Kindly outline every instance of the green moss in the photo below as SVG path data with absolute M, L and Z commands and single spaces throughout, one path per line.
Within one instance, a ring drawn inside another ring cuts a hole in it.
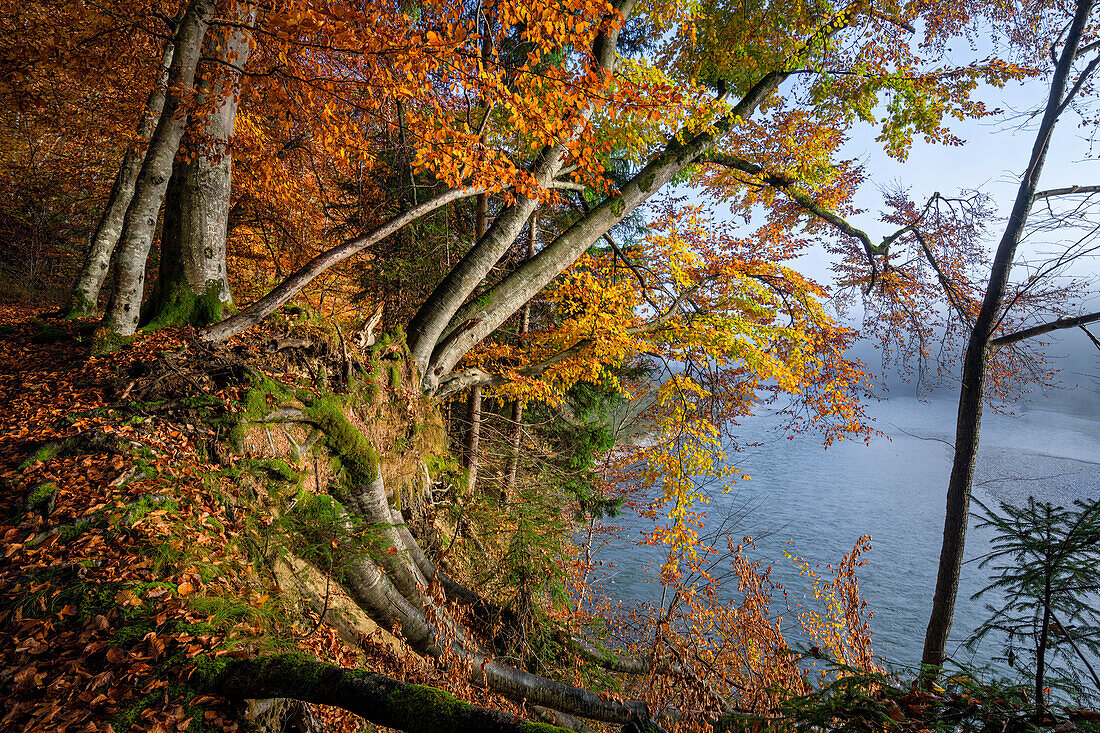
M 399 711 L 406 716 L 405 727 L 420 730 L 451 730 L 470 726 L 465 720 L 468 716 L 472 706 L 446 691 L 433 687 L 411 684 L 405 684 L 390 692 L 387 702 L 395 712 Z M 543 723 L 521 722 L 516 728 L 522 733 L 564 733 L 564 729 Z
M 55 495 L 59 488 L 55 482 L 43 482 L 34 488 L 27 499 L 27 505 L 30 510 L 43 512 L 47 511 L 50 506 Z
M 314 400 L 306 410 L 307 414 L 325 435 L 325 442 L 331 452 L 340 457 L 343 466 L 353 481 L 365 483 L 373 481 L 378 475 L 379 458 L 376 452 L 359 430 L 348 420 L 343 411 L 342 403 L 334 396 L 326 396 Z
M 269 412 L 267 398 L 267 393 L 260 389 L 252 388 L 246 392 L 243 400 L 244 412 L 245 416 L 251 420 L 258 420 L 264 417 Z
M 41 446 L 35 450 L 33 454 L 23 461 L 18 467 L 18 471 L 23 471 L 38 462 L 44 463 L 60 455 L 64 444 L 57 442 L 52 442 Z
M 239 422 L 234 422 L 228 429 L 225 434 L 225 441 L 236 450 L 240 451 L 243 447 L 247 435 L 247 431 L 243 424 Z
M 78 294 L 74 294 L 69 307 L 64 316 L 67 319 L 80 319 L 94 317 L 97 313 L 97 303 L 91 301 Z
M 132 335 L 126 336 L 116 333 L 108 326 L 104 325 L 97 329 L 93 335 L 91 345 L 90 352 L 91 356 L 104 356 L 120 350 L 130 345 L 134 341 L 136 337 Z
M 225 670 L 227 663 L 224 659 L 208 655 L 199 655 L 194 661 L 196 666 L 191 677 L 191 682 L 201 689 L 212 689 Z
M 60 532 L 58 538 L 58 542 L 63 544 L 72 541 L 90 529 L 93 524 L 89 521 L 80 521 L 74 525 L 63 528 Z
M 231 478 L 235 478 L 246 472 L 256 475 L 261 474 L 267 477 L 276 479 L 287 483 L 294 484 L 298 483 L 301 477 L 301 473 L 281 459 L 271 458 L 269 459 L 245 459 L 238 462 L 234 468 L 226 469 L 225 474 Z
M 346 509 L 338 500 L 327 494 L 319 494 L 303 491 L 297 495 L 294 512 L 302 521 L 331 522 L 335 519 L 346 514 Z
M 489 306 L 492 302 L 492 290 L 490 289 L 477 297 L 471 304 L 474 309 L 483 309 Z
M 129 508 L 122 520 L 127 527 L 132 526 L 155 510 L 164 510 L 171 515 L 178 514 L 180 507 L 178 501 L 169 497 L 160 494 L 156 495 L 147 495 L 143 496 Z
M 176 327 L 186 325 L 203 326 L 223 320 L 226 303 L 219 283 L 210 283 L 203 293 L 194 293 L 183 283 L 176 282 L 158 289 L 143 310 L 142 319 L 145 323 L 143 330 L 149 332 L 168 327 Z
M 400 386 L 401 382 L 400 374 L 396 365 L 390 365 L 388 369 L 389 385 L 391 389 L 396 389 Z

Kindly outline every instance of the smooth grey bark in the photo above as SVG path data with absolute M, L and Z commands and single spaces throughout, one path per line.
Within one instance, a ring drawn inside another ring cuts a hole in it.
M 349 498 L 349 504 L 359 516 L 368 521 L 381 535 L 382 542 L 376 542 L 374 548 L 380 564 L 397 589 L 419 612 L 423 613 L 429 602 L 423 593 L 430 583 L 413 556 L 407 541 L 412 539 L 410 534 L 400 532 L 399 527 L 404 526 L 403 520 L 397 516 L 390 505 L 382 478 L 380 473 L 372 482 L 357 487 Z M 386 552 L 387 547 L 393 547 L 397 552 Z
M 454 314 L 482 282 L 489 272 L 505 254 L 522 230 L 531 213 L 538 204 L 537 200 L 519 196 L 514 204 L 504 209 L 495 219 L 486 232 L 456 266 L 452 268 L 410 321 L 407 331 L 411 356 L 421 370 L 422 380 L 428 391 L 433 389 L 441 373 L 432 374 L 427 368 L 432 352 Z M 531 172 L 540 186 L 549 187 L 553 178 L 561 167 L 566 145 L 560 143 L 542 152 Z
M 399 230 L 410 223 L 454 201 L 475 196 L 485 190 L 477 187 L 465 187 L 445 191 L 395 216 L 369 232 L 350 239 L 318 255 L 284 280 L 269 293 L 235 315 L 204 329 L 200 336 L 205 341 L 220 341 L 231 337 L 257 324 L 293 297 L 313 279 L 330 268 Z
M 158 123 L 164 106 L 168 84 L 168 77 L 174 53 L 174 43 L 170 40 L 165 43 L 157 73 L 138 127 L 138 138 L 127 150 L 114 180 L 108 201 L 93 237 L 82 269 L 74 286 L 67 315 L 71 318 L 91 317 L 97 314 L 100 291 L 107 275 L 112 255 L 121 235 L 126 213 L 134 194 L 136 183 L 150 139 Z
M 475 385 L 470 388 L 467 402 L 466 427 L 463 456 L 465 468 L 467 469 L 467 488 L 472 494 L 476 489 L 478 474 L 480 466 L 480 434 L 482 414 L 482 385 Z M 480 242 L 488 230 L 488 194 L 480 194 L 476 200 L 476 210 L 474 239 L 475 243 Z
M 538 200 L 520 196 L 513 205 L 507 207 L 496 217 L 486 233 L 444 279 L 419 309 L 406 329 L 411 356 L 420 369 L 423 389 L 430 393 L 434 391 L 443 372 L 430 366 L 432 354 L 441 340 L 448 341 L 461 334 L 450 330 L 445 333 L 455 314 L 504 255 L 519 235 L 538 204 Z M 528 169 L 540 188 L 549 188 L 564 162 L 568 139 L 543 149 Z M 596 40 L 593 53 L 597 64 L 609 80 L 614 72 L 616 48 L 619 31 L 617 27 Z M 573 126 L 572 136 L 579 134 L 587 124 L 593 110 L 590 106 L 579 114 Z M 630 17 L 635 0 L 623 0 L 618 6 L 624 21 Z
M 394 515 L 385 494 L 384 483 L 380 473 L 370 484 L 360 487 L 351 498 L 354 510 L 383 528 L 397 552 L 389 553 L 405 566 L 392 576 L 383 571 L 371 556 L 365 557 L 344 572 L 343 583 L 351 596 L 377 623 L 388 629 L 399 629 L 402 636 L 419 652 L 435 657 L 454 656 L 469 665 L 469 680 L 512 699 L 591 719 L 623 723 L 635 718 L 648 720 L 648 710 L 644 702 L 610 700 L 590 691 L 562 684 L 531 673 L 504 665 L 478 651 L 463 629 L 451 621 L 447 609 L 439 607 L 423 590 L 426 583 L 419 571 L 420 566 L 432 567 L 427 558 L 418 558 L 419 549 L 415 541 Z M 477 598 L 467 591 L 460 596 Z M 413 582 L 413 587 L 398 587 Z
M 482 389 L 480 384 L 474 384 L 470 389 L 467 402 L 466 427 L 466 432 L 463 449 L 463 455 L 465 466 L 467 470 L 467 489 L 472 492 L 476 486 L 480 461 L 480 428 L 482 409 Z
M 922 664 L 938 669 L 946 661 L 946 646 L 952 623 L 965 544 L 972 481 L 979 440 L 985 382 L 993 349 L 992 338 L 1000 319 L 1014 259 L 1029 214 L 1055 125 L 1066 104 L 1066 86 L 1094 0 L 1079 0 L 1053 75 L 1044 114 L 1005 229 L 996 251 L 981 307 L 970 334 L 964 359 L 953 462 L 948 486 L 944 529 L 934 598 L 923 649 Z
M 434 378 L 429 386 L 432 392 L 438 385 L 440 376 L 448 374 L 465 354 L 532 298 L 590 247 L 597 240 L 670 181 L 675 175 L 694 162 L 734 126 L 736 118 L 745 118 L 789 76 L 789 72 L 770 72 L 748 91 L 730 113 L 717 121 L 710 131 L 697 134 L 682 143 L 673 136 L 662 152 L 621 188 L 620 193 L 606 198 L 552 241 L 549 245 L 502 280 L 491 292 L 490 297 L 479 299 L 456 311 L 450 327 L 451 335 L 436 346 L 423 371 Z
M 502 502 L 507 502 L 513 493 L 516 483 L 523 431 L 523 402 L 518 399 L 512 401 L 511 410 L 511 422 L 509 436 L 509 451 L 501 497 Z M 523 261 L 530 260 L 533 255 L 538 229 L 538 210 L 536 209 L 530 219 L 528 239 Z M 520 321 L 517 331 L 521 337 L 529 332 L 530 323 L 531 305 L 529 300 L 520 310 Z
M 204 688 L 231 698 L 261 699 L 274 697 L 295 699 L 310 703 L 336 706 L 354 713 L 379 726 L 414 733 L 529 733 L 537 729 L 546 733 L 568 733 L 564 729 L 545 724 L 535 726 L 511 713 L 467 704 L 440 689 L 402 682 L 376 673 L 349 669 L 313 660 L 298 653 L 229 661 L 217 674 L 199 682 Z
M 146 319 L 157 326 L 202 325 L 222 320 L 222 309 L 233 306 L 227 277 L 226 250 L 232 187 L 232 139 L 241 90 L 241 73 L 248 60 L 251 49 L 250 30 L 256 19 L 256 6 L 240 3 L 230 26 L 213 28 L 205 37 L 203 56 L 208 59 L 200 68 L 200 90 L 181 147 L 188 155 L 177 157 L 167 192 L 159 274 L 155 290 L 146 309 Z
M 127 211 L 116 255 L 116 276 L 102 329 L 116 337 L 130 337 L 136 331 L 144 289 L 146 264 L 174 160 L 185 130 L 188 116 L 187 101 L 191 94 L 205 34 L 215 9 L 215 0 L 191 0 L 179 24 L 175 38 L 175 50 L 169 74 L 169 84 L 162 113 L 152 137 L 136 183 L 134 196 Z

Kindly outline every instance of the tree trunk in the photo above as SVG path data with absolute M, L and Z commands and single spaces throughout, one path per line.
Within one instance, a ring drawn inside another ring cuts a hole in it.
M 1048 565 L 1045 570 L 1043 604 L 1043 615 L 1040 630 L 1040 635 L 1037 641 L 1035 688 L 1036 714 L 1036 719 L 1041 720 L 1045 713 L 1045 696 L 1044 691 L 1045 679 L 1046 656 L 1049 639 L 1052 596 L 1051 580 L 1052 568 Z
M 465 437 L 463 458 L 467 472 L 467 488 L 472 494 L 475 490 L 480 463 L 479 448 L 480 431 L 482 411 L 482 392 L 480 384 L 470 388 L 467 405 L 466 418 L 467 428 Z M 475 247 L 485 235 L 488 228 L 488 194 L 482 193 L 476 199 L 475 233 L 474 237 Z
M 475 489 L 480 461 L 479 456 L 480 428 L 482 405 L 482 393 L 480 384 L 470 388 L 467 404 L 467 427 L 464 445 L 464 460 L 467 471 L 467 488 L 472 493 Z
M 164 47 L 160 65 L 139 124 L 138 137 L 127 150 L 113 184 L 107 204 L 93 238 L 82 269 L 73 290 L 67 317 L 78 318 L 95 316 L 98 310 L 99 295 L 107 274 L 112 254 L 121 234 L 126 213 L 134 195 L 136 182 L 152 135 L 159 121 L 166 97 L 169 71 L 174 53 L 174 41 L 167 41 Z
M 153 328 L 188 324 L 205 325 L 222 320 L 222 310 L 233 305 L 226 270 L 226 249 L 232 186 L 232 157 L 231 142 L 240 95 L 241 73 L 249 58 L 251 44 L 249 28 L 255 23 L 256 7 L 240 3 L 234 14 L 232 27 L 217 28 L 206 35 L 203 57 L 214 59 L 203 64 L 196 110 L 191 116 L 182 147 L 189 155 L 177 157 L 167 192 L 159 277 L 154 291 L 144 310 L 143 321 Z
M 378 726 L 415 733 L 519 733 L 535 730 L 535 726 L 513 714 L 468 704 L 437 688 L 406 683 L 375 673 L 349 669 L 312 660 L 303 655 L 287 654 L 253 659 L 229 661 L 220 671 L 199 682 L 206 689 L 231 698 L 289 698 L 311 703 L 336 706 L 354 713 Z M 536 729 L 550 733 L 567 733 L 564 729 L 542 724 Z
M 474 187 L 466 187 L 447 190 L 393 217 L 381 225 L 364 234 L 347 240 L 317 255 L 264 296 L 240 312 L 203 330 L 201 336 L 204 341 L 223 341 L 257 324 L 292 298 L 313 279 L 333 266 L 349 258 L 400 230 L 407 225 L 452 202 L 477 195 L 484 190 Z
M 1026 223 L 1054 128 L 1062 111 L 1067 81 L 1094 0 L 1077 0 L 1074 18 L 1053 75 L 1044 115 L 1006 227 L 996 251 L 981 308 L 971 331 L 964 361 L 953 463 L 948 487 L 944 531 L 932 609 L 926 633 L 922 663 L 937 671 L 946 661 L 946 645 L 951 628 L 964 552 L 974 465 L 978 448 L 984 389 L 994 332 L 1000 321 L 1013 261 Z
M 454 321 L 454 316 L 516 239 L 539 201 L 521 196 L 497 216 L 488 231 L 450 272 L 425 301 L 410 322 L 407 330 L 410 353 L 421 372 L 422 388 L 429 393 L 434 392 L 444 371 L 433 367 L 433 353 L 441 342 L 452 340 L 456 332 L 460 335 L 468 323 Z M 535 183 L 544 188 L 551 185 L 567 154 L 567 138 L 543 150 L 529 168 Z M 616 55 L 615 49 L 620 26 L 616 26 L 606 34 L 597 38 L 593 48 L 593 54 L 598 65 L 610 81 L 614 70 Z M 593 110 L 590 106 L 576 117 L 572 125 L 572 135 L 579 134 L 586 126 Z M 617 4 L 624 21 L 630 17 L 635 0 L 624 0 Z
M 518 471 L 518 467 L 523 430 L 523 402 L 517 399 L 512 402 L 512 409 L 509 439 L 509 452 L 501 498 L 501 502 L 508 502 L 514 490 Z M 533 255 L 538 229 L 538 209 L 531 215 L 529 235 L 524 257 L 524 261 L 530 260 Z M 530 323 L 530 300 L 520 310 L 520 321 L 518 329 L 518 333 L 521 337 L 529 331 Z
M 159 212 L 172 171 L 172 165 L 187 124 L 186 101 L 191 94 L 205 34 L 215 8 L 215 0 L 191 0 L 178 27 L 175 39 L 175 51 L 169 75 L 169 86 L 161 116 L 154 132 L 135 187 L 135 193 L 126 215 L 116 259 L 116 277 L 104 320 L 93 348 L 100 353 L 117 348 L 136 332 L 144 287 L 146 262 L 156 228 Z
M 608 197 L 557 237 L 541 251 L 502 280 L 491 292 L 491 297 L 477 299 L 456 310 L 448 326 L 439 332 L 442 338 L 432 349 L 428 362 L 420 362 L 425 372 L 425 389 L 431 393 L 436 389 L 440 377 L 450 372 L 465 353 L 491 333 L 580 256 L 597 240 L 707 151 L 741 119 L 746 118 L 789 76 L 789 72 L 771 72 L 764 76 L 727 115 L 702 132 L 683 142 L 674 136 L 659 154 L 614 195 Z M 421 311 L 426 311 L 439 295 L 438 288 Z

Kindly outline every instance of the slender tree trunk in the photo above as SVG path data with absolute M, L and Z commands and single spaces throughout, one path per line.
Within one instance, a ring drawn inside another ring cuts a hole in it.
M 146 262 L 156 228 L 159 212 L 172 171 L 173 162 L 186 127 L 188 107 L 205 34 L 215 8 L 215 0 L 191 0 L 178 27 L 175 39 L 175 50 L 169 74 L 169 85 L 162 113 L 152 137 L 136 183 L 134 196 L 127 212 L 117 252 L 115 283 L 94 349 L 100 353 L 116 348 L 136 332 L 144 289 Z
M 240 95 L 241 71 L 249 59 L 251 43 L 249 28 L 255 23 L 256 7 L 240 3 L 232 15 L 234 26 L 215 29 L 206 35 L 203 56 L 214 60 L 204 64 L 197 103 L 181 146 L 190 155 L 177 157 L 167 192 L 158 281 L 144 312 L 143 320 L 153 328 L 186 324 L 205 325 L 222 320 L 222 310 L 233 305 L 226 270 L 226 251 L 232 184 L 232 157 L 231 142 Z
M 464 444 L 464 460 L 467 471 L 467 487 L 472 493 L 475 489 L 480 462 L 479 450 L 481 414 L 482 410 L 482 391 L 480 385 L 471 386 L 468 398 L 466 415 L 467 429 Z
M 1045 680 L 1046 655 L 1049 638 L 1052 596 L 1051 581 L 1052 569 L 1047 565 L 1044 581 L 1043 610 L 1039 639 L 1037 641 L 1035 688 L 1036 712 L 1036 718 L 1041 719 L 1045 713 L 1045 696 L 1044 692 Z
M 512 402 L 512 409 L 509 442 L 509 453 L 501 499 L 503 503 L 509 500 L 514 490 L 518 471 L 518 467 L 523 430 L 523 404 L 521 400 L 517 399 Z M 529 234 L 524 259 L 528 260 L 532 257 L 537 236 L 538 226 L 538 209 L 531 215 Z M 529 331 L 530 323 L 530 300 L 520 310 L 520 320 L 518 333 L 521 337 Z
M 202 339 L 208 341 L 220 341 L 231 337 L 257 324 L 292 298 L 313 279 L 330 268 L 393 234 L 412 222 L 452 202 L 477 195 L 483 189 L 468 187 L 448 190 L 436 195 L 422 203 L 395 216 L 369 232 L 347 240 L 338 245 L 319 254 L 292 274 L 267 294 L 240 312 L 203 330 Z
M 990 277 L 980 311 L 972 328 L 964 360 L 953 464 L 948 487 L 944 529 L 935 593 L 923 651 L 922 664 L 938 670 L 946 661 L 946 645 L 951 628 L 964 552 L 974 465 L 978 449 L 985 380 L 992 352 L 991 341 L 1000 319 L 1015 254 L 1026 223 L 1053 131 L 1063 107 L 1067 81 L 1094 0 L 1078 0 L 1074 16 L 1053 76 L 1044 115 L 1006 227 L 992 263 Z
M 134 194 L 136 182 L 152 135 L 159 121 L 165 102 L 169 73 L 174 51 L 174 41 L 167 41 L 164 47 L 160 65 L 139 124 L 138 137 L 127 150 L 113 184 L 108 201 L 94 235 L 82 269 L 73 290 L 67 316 L 71 318 L 91 317 L 97 314 L 100 291 L 106 278 L 112 254 L 121 234 L 126 213 Z
M 482 409 L 482 390 L 480 385 L 471 386 L 468 398 L 466 416 L 467 429 L 464 444 L 464 460 L 467 471 L 467 488 L 471 493 L 475 490 L 480 464 L 479 445 Z M 476 201 L 475 233 L 474 238 L 476 247 L 488 229 L 488 195 L 484 193 L 477 196 Z

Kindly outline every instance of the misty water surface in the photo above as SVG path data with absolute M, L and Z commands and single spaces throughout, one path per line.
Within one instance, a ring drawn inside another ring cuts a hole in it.
M 860 574 L 862 591 L 874 612 L 872 627 L 878 649 L 895 665 L 918 664 L 930 607 L 941 540 L 951 449 L 957 405 L 947 400 L 927 404 L 912 398 L 896 398 L 868 405 L 877 427 L 889 437 L 875 438 L 870 445 L 846 440 L 824 450 L 816 436 L 799 436 L 790 441 L 773 431 L 778 423 L 772 415 L 753 418 L 740 427 L 742 441 L 761 444 L 731 456 L 731 462 L 752 477 L 735 492 L 714 498 L 707 510 L 710 524 L 728 512 L 750 509 L 732 533 L 760 536 L 755 556 L 775 561 L 775 575 L 790 591 L 805 585 L 783 552 L 786 548 L 814 563 L 837 562 L 862 534 L 873 535 L 873 547 Z M 1032 409 L 1011 417 L 985 411 L 974 496 L 989 505 L 998 500 L 1025 501 L 1028 495 L 1064 504 L 1076 498 L 1100 497 L 1100 423 L 1090 417 Z M 598 558 L 617 563 L 607 576 L 608 589 L 619 598 L 658 602 L 661 586 L 648 582 L 637 561 L 660 562 L 658 550 L 633 544 L 644 525 L 635 516 L 622 516 L 623 534 L 599 552 Z M 971 601 L 969 596 L 987 583 L 988 573 L 969 561 L 964 567 L 952 637 L 961 641 L 986 617 L 983 600 Z M 975 528 L 972 520 L 967 546 L 968 559 L 987 552 L 990 533 Z M 984 663 L 1001 650 L 987 643 L 974 661 L 954 643 L 948 649 L 959 661 Z

